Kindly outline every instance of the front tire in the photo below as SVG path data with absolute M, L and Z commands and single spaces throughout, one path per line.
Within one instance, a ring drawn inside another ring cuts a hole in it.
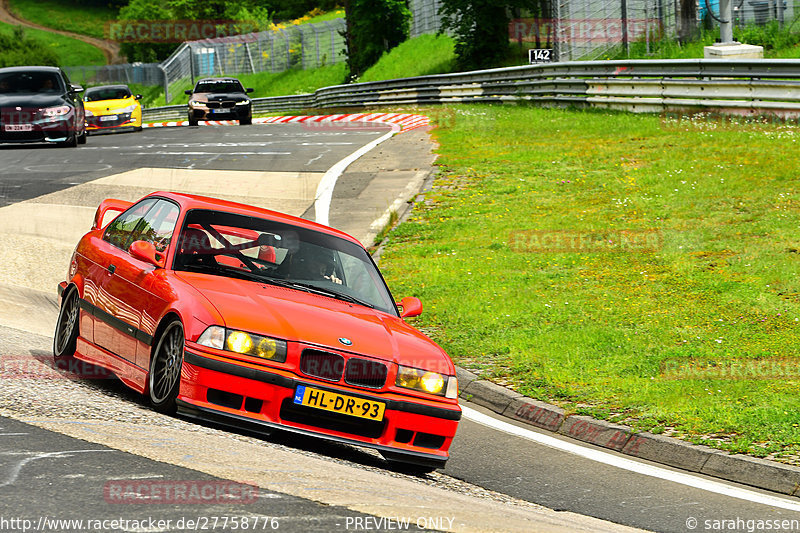
M 69 147 L 73 148 L 78 146 L 78 137 L 77 132 L 73 132 L 73 134 L 67 138 L 67 140 L 60 143 L 61 148 L 62 147 Z
M 63 298 L 58 317 L 54 338 L 53 353 L 55 361 L 68 359 L 74 356 L 79 332 L 79 306 L 77 290 L 73 289 L 68 292 Z
M 168 323 L 159 337 L 151 358 L 149 377 L 148 378 L 150 403 L 154 410 L 162 413 L 171 414 L 176 411 L 176 399 L 178 394 L 183 357 L 184 339 L 184 331 L 180 320 L 175 319 Z

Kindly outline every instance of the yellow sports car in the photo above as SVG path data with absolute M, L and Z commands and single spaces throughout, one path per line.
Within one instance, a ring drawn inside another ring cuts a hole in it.
M 89 88 L 85 91 L 84 100 L 86 127 L 87 132 L 118 131 L 142 131 L 142 109 L 139 100 L 142 96 L 132 94 L 128 86 L 124 85 L 108 85 Z

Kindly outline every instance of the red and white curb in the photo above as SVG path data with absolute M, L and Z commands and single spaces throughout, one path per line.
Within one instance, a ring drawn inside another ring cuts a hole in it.
M 429 125 L 430 121 L 429 117 L 423 115 L 395 113 L 362 113 L 358 114 L 309 115 L 297 116 L 276 116 L 252 119 L 253 124 L 300 124 L 322 128 L 327 126 L 334 127 L 352 128 L 362 124 L 388 124 L 398 128 L 402 132 Z M 143 128 L 162 127 L 172 127 L 185 126 L 189 124 L 188 120 L 177 121 L 158 122 L 143 124 Z M 235 125 L 239 122 L 231 119 L 222 121 L 200 121 L 199 125 L 213 126 L 228 125 Z

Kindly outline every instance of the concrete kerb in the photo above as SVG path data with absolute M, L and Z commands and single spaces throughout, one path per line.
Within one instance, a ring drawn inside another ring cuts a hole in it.
M 478 377 L 474 374 L 461 368 L 456 368 L 461 398 L 485 407 L 500 415 L 584 442 L 628 455 L 685 470 L 797 497 L 800 490 L 800 468 L 754 457 L 728 453 L 705 446 L 692 444 L 678 439 L 645 432 L 635 432 L 632 428 L 580 415 L 569 415 L 561 408 L 536 400 L 524 397 L 516 392 Z

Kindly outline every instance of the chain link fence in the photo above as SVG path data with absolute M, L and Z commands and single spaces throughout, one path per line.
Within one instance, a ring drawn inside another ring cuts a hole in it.
M 282 72 L 293 68 L 310 69 L 345 61 L 344 18 L 310 24 L 295 25 L 275 30 L 236 36 L 185 42 L 178 47 L 169 58 L 159 64 L 128 64 L 97 67 L 69 67 L 65 69 L 73 82 L 87 84 L 116 83 L 140 83 L 144 85 L 163 85 L 167 103 L 175 95 L 192 86 L 196 77 L 231 76 L 245 73 L 268 72 Z
M 732 0 L 732 7 L 734 24 L 741 27 L 750 24 L 762 25 L 774 20 L 781 22 L 789 22 L 794 20 L 797 6 L 792 2 L 777 0 Z M 698 17 L 701 21 L 710 13 L 719 17 L 719 0 L 698 0 Z
M 411 38 L 424 34 L 437 33 L 441 27 L 441 18 L 438 12 L 442 4 L 442 0 L 409 0 L 409 8 L 412 14 L 412 19 L 410 33 Z
M 146 85 L 148 86 L 164 84 L 164 75 L 159 63 L 134 63 L 130 64 L 107 65 L 101 66 L 77 66 L 64 68 L 72 83 L 85 84 L 112 84 L 117 83 Z
M 553 47 L 558 61 L 605 59 L 635 41 L 644 41 L 647 46 L 652 40 L 659 39 L 663 36 L 673 36 L 677 34 L 678 4 L 672 0 L 622 0 L 615 2 L 604 0 L 556 0 L 552 3 L 554 32 Z

